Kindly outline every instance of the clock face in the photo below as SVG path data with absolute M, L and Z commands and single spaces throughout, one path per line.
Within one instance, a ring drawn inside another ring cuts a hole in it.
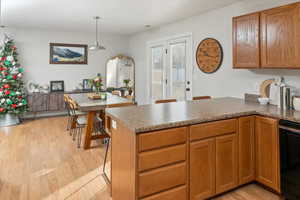
M 223 57 L 223 51 L 221 46 L 219 42 L 216 40 L 212 38 L 207 38 L 202 41 L 199 45 L 197 49 L 196 56 L 196 58 L 199 69 L 206 73 L 212 73 L 218 70 L 222 63 Z

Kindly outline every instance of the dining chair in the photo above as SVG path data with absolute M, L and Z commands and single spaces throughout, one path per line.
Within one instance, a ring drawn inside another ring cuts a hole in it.
M 193 97 L 193 100 L 198 100 L 211 99 L 211 96 L 196 96 L 198 97 Z
M 165 99 L 161 100 L 157 100 L 156 99 L 155 104 L 168 103 L 173 102 L 177 102 L 177 99 Z
M 68 118 L 67 125 L 67 131 L 69 131 L 71 126 L 71 115 L 69 103 L 69 95 L 65 94 L 64 94 L 63 98 L 64 98 L 65 107 L 67 111 Z
M 68 98 L 66 106 L 69 111 L 69 127 L 70 135 L 72 135 L 74 131 L 73 124 L 76 124 L 76 121 L 79 116 L 84 116 L 88 113 L 84 112 L 78 110 L 78 105 L 68 96 L 66 97 Z
M 70 100 L 69 102 L 70 110 L 72 118 L 72 123 L 75 123 L 75 127 L 73 127 L 70 129 L 74 131 L 71 134 L 73 138 L 73 141 L 75 141 L 77 136 L 77 146 L 79 149 L 81 145 L 82 135 L 83 129 L 86 127 L 87 123 L 87 118 L 85 113 L 77 110 L 78 106 L 77 105 L 74 101 Z M 102 126 L 102 120 L 101 118 L 97 116 L 94 120 L 94 126 L 96 128 L 92 131 L 98 131 Z M 99 126 L 100 128 L 98 128 Z

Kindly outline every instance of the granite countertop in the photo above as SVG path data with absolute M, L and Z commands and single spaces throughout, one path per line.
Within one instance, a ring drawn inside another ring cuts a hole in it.
M 300 122 L 300 111 L 293 111 L 289 110 L 283 111 L 272 105 L 266 105 L 264 106 L 257 103 L 250 102 L 246 102 L 242 99 L 227 97 L 225 98 L 217 98 L 209 100 L 189 101 L 178 102 L 162 104 L 158 104 L 126 107 L 120 108 L 112 108 L 106 110 L 107 114 L 114 118 L 120 120 L 123 124 L 136 133 L 139 133 L 176 127 L 191 125 L 199 123 L 207 122 L 249 115 L 257 114 L 276 118 L 289 120 L 297 122 Z

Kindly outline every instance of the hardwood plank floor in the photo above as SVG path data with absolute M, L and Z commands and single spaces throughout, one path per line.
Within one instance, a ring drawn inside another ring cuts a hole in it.
M 50 200 L 56 199 L 85 200 L 111 200 L 105 183 L 101 175 L 105 147 L 99 142 L 93 141 L 92 145 L 96 147 L 89 150 L 78 149 L 71 137 L 65 129 L 67 121 L 65 117 L 60 117 L 56 118 L 48 118 L 29 121 L 15 127 L 0 128 L 0 200 L 37 200 L 41 199 Z M 244 187 L 214 199 L 216 200 L 275 200 L 280 198 L 258 186 L 253 184 Z

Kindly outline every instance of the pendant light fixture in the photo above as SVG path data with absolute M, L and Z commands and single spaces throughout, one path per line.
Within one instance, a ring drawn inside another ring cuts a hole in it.
M 3 7 L 2 0 L 0 0 L 0 32 L 1 36 L 0 36 L 2 41 L 0 43 L 0 49 L 2 49 L 4 45 L 5 42 L 10 40 L 10 38 L 5 32 L 6 25 L 5 27 L 3 23 L 3 18 L 2 14 L 3 16 L 2 9 Z M 3 34 L 3 38 L 2 36 Z
M 0 0 L 0 28 L 3 29 L 6 27 L 3 25 L 2 16 L 2 0 Z
M 103 46 L 101 46 L 98 40 L 98 22 L 100 18 L 101 17 L 98 16 L 94 17 L 94 18 L 96 22 L 96 39 L 95 44 L 90 46 L 89 49 L 89 50 L 94 51 L 103 50 L 107 49 Z

